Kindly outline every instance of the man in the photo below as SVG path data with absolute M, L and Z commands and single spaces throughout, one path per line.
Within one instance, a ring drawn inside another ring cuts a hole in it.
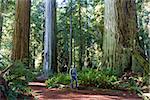
M 75 80 L 76 84 L 76 88 L 78 88 L 77 73 L 77 71 L 75 65 L 72 65 L 70 69 L 70 73 L 71 81 L 71 88 L 73 88 L 73 83 Z

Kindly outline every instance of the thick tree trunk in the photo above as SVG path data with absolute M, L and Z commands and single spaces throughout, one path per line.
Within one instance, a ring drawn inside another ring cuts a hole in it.
M 119 70 L 121 73 L 124 69 L 131 70 L 132 62 L 132 56 L 131 51 L 134 50 L 135 44 L 136 25 L 136 7 L 135 0 L 105 0 L 105 17 L 104 21 L 105 27 L 105 32 L 103 42 L 104 61 L 104 65 L 107 67 L 119 68 Z
M 12 59 L 15 60 L 20 60 L 24 62 L 25 64 L 29 65 L 29 41 L 30 25 L 30 9 L 31 1 L 29 0 L 16 0 L 16 19 L 15 28 L 15 32 L 13 36 L 13 44 Z
M 46 76 L 48 76 L 48 74 L 54 74 L 52 73 L 57 72 L 57 55 L 55 54 L 57 54 L 56 50 L 57 52 L 56 47 L 56 0 L 46 0 L 45 5 L 45 18 L 46 16 L 45 25 L 45 37 L 44 52 L 44 65 L 43 69 Z

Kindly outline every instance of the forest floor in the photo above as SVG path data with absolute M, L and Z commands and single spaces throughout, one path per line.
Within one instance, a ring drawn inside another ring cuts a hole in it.
M 48 89 L 44 83 L 36 82 L 33 82 L 29 83 L 29 85 L 30 86 L 32 90 L 32 94 L 36 99 L 41 100 L 143 100 L 134 93 L 129 92 L 125 91 L 112 90 L 100 89 L 99 90 L 95 89 L 90 90 L 88 89 L 84 90 L 86 89 L 77 89 L 79 90 L 75 89 L 65 88 L 64 89 L 54 88 Z

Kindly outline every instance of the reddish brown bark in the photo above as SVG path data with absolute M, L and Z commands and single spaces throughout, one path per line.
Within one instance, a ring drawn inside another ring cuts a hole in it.
M 16 0 L 16 17 L 15 28 L 15 32 L 13 36 L 13 44 L 12 59 L 15 60 L 27 60 L 27 64 L 28 63 L 29 53 L 29 41 L 30 25 L 30 9 L 31 1 L 29 0 Z

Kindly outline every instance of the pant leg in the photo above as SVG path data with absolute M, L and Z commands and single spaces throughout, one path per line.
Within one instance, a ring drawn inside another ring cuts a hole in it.
M 78 88 L 78 81 L 77 76 L 75 82 L 76 80 L 76 88 Z
M 74 81 L 72 77 L 71 79 L 71 88 L 73 88 L 73 81 Z
M 73 89 L 74 85 L 73 86 L 74 82 L 75 80 L 76 82 L 76 77 L 75 76 L 71 76 L 71 86 Z

